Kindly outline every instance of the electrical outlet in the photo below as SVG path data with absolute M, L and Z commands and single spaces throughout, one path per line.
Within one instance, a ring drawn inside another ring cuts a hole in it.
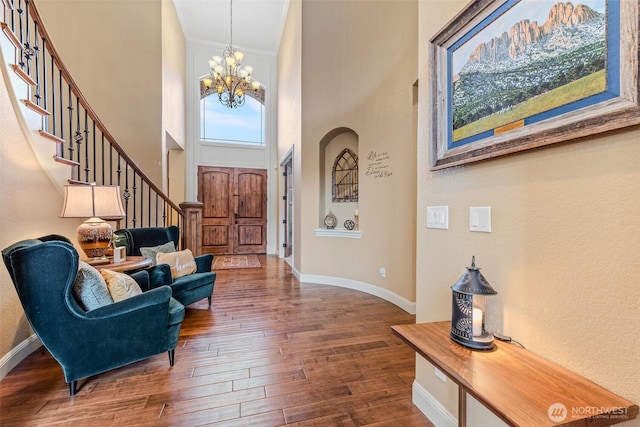
M 379 275 L 382 277 L 386 277 L 386 269 L 384 267 L 379 269 Z

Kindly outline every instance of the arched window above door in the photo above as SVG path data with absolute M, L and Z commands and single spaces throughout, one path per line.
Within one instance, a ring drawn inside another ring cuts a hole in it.
M 266 144 L 265 88 L 261 87 L 257 92 L 252 91 L 245 93 L 245 104 L 237 108 L 228 108 L 220 103 L 215 87 L 207 86 L 208 77 L 200 80 L 200 136 L 201 142 L 209 142 L 227 144 L 248 144 L 262 146 Z

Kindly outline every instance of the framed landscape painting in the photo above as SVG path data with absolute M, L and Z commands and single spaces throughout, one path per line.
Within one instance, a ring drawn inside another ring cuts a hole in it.
M 553 0 L 474 0 L 430 40 L 429 56 L 431 89 L 430 134 L 432 140 L 430 167 L 435 170 L 640 124 L 640 111 L 638 83 L 638 2 L 634 0 L 575 0 L 568 2 Z

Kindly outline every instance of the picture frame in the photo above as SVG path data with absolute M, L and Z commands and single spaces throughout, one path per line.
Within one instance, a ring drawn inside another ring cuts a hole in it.
M 568 10 L 542 9 L 547 17 L 543 24 L 536 17 L 546 0 L 473 0 L 436 34 L 429 41 L 429 69 L 431 100 L 429 113 L 430 171 L 439 170 L 530 149 L 571 140 L 640 124 L 640 113 L 638 75 L 638 2 L 622 0 L 577 0 L 571 3 L 573 18 L 581 27 L 560 27 L 558 15 L 567 16 Z M 538 41 L 518 39 L 519 33 Z M 543 45 L 540 33 L 546 38 Z
M 121 262 L 126 260 L 126 247 L 122 246 L 120 247 L 115 247 L 113 250 L 113 262 L 116 263 Z

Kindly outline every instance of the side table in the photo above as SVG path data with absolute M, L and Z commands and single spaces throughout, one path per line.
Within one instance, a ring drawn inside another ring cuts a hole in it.
M 99 270 L 106 269 L 118 272 L 123 272 L 142 269 L 150 266 L 152 261 L 143 256 L 127 256 L 126 259 L 118 262 L 102 263 L 89 263 L 94 267 Z

